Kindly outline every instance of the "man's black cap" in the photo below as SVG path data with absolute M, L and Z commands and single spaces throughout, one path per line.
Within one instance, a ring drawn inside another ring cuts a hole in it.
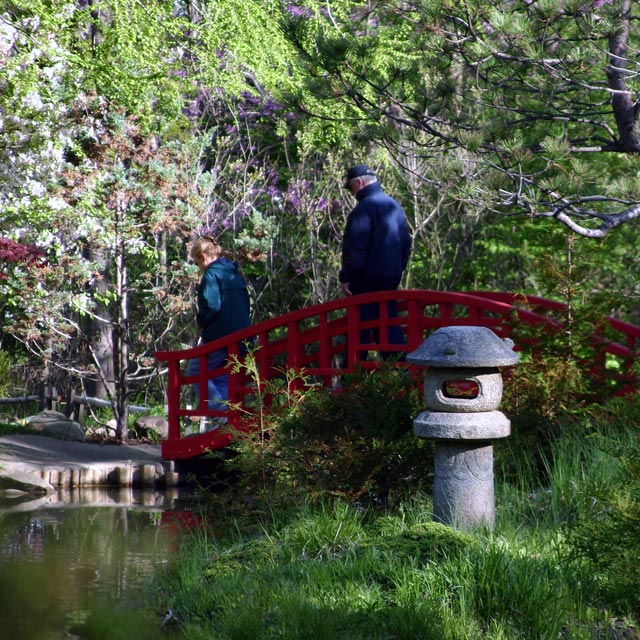
M 367 165 L 363 164 L 359 164 L 354 166 L 349 169 L 347 173 L 346 178 L 344 185 L 345 188 L 348 188 L 350 181 L 356 178 L 367 175 L 375 176 L 375 174 Z

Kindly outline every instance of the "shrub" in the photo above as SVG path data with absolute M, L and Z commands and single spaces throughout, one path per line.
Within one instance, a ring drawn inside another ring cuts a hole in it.
M 400 489 L 408 486 L 417 491 L 432 475 L 433 446 L 415 437 L 412 432 L 413 419 L 422 409 L 422 392 L 407 371 L 384 364 L 377 370 L 361 370 L 345 375 L 340 389 L 314 387 L 293 391 L 292 379 L 304 379 L 304 372 L 284 371 L 281 379 L 262 383 L 256 376 L 253 386 L 272 399 L 269 410 L 265 410 L 260 399 L 256 410 L 241 430 L 234 432 L 233 450 L 239 454 L 229 459 L 225 465 L 236 479 L 234 490 L 265 495 L 268 491 L 275 497 L 287 499 L 295 495 L 315 498 L 329 494 L 351 500 L 386 501 L 392 487 Z M 252 355 L 244 366 L 251 377 L 257 375 L 251 367 Z
M 412 434 L 413 419 L 422 409 L 422 392 L 406 370 L 384 365 L 377 370 L 361 369 L 346 376 L 339 390 L 317 389 L 306 395 L 295 411 L 284 418 L 275 435 L 272 463 L 277 466 L 280 484 L 311 495 L 334 494 L 352 500 L 361 499 L 386 500 L 392 487 L 397 488 L 423 484 L 432 466 L 432 456 L 427 450 L 430 446 Z

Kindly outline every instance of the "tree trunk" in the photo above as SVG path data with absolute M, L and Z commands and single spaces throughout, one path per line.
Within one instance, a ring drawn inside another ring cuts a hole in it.
M 105 398 L 114 392 L 114 383 L 115 379 L 113 361 L 114 348 L 112 334 L 112 315 L 109 305 L 103 302 L 108 291 L 111 272 L 109 261 L 105 256 L 104 252 L 94 247 L 88 247 L 87 256 L 89 260 L 94 261 L 100 265 L 100 276 L 94 284 L 93 297 L 96 305 L 94 315 L 88 317 L 87 333 L 91 352 L 98 370 L 94 376 L 88 377 L 85 383 L 85 393 L 89 396 L 99 398 Z
M 629 75 L 627 67 L 629 53 L 628 48 L 630 29 L 631 0 L 625 0 L 621 3 L 620 14 L 620 26 L 611 36 L 609 42 L 610 63 L 607 69 L 607 75 L 609 86 L 614 91 L 612 98 L 612 107 L 616 122 L 619 136 L 617 146 L 619 151 L 630 153 L 640 152 L 640 138 L 637 119 L 639 105 L 632 95 L 627 85 L 626 79 Z
M 116 422 L 116 439 L 121 440 L 128 435 L 129 397 L 130 392 L 128 375 L 129 365 L 130 330 L 129 322 L 128 293 L 128 272 L 126 262 L 126 241 L 120 237 L 116 239 L 117 252 L 115 260 L 116 296 L 116 309 L 117 317 L 113 327 L 114 365 L 115 392 L 114 397 L 114 411 Z

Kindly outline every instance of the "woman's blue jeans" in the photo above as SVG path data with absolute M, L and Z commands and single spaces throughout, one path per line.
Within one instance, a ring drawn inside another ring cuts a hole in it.
M 210 410 L 226 410 L 228 407 L 227 403 L 228 397 L 228 376 L 226 373 L 222 375 L 208 380 L 208 398 L 207 405 Z M 224 365 L 227 359 L 227 349 L 220 349 L 209 354 L 207 360 L 207 365 L 209 372 Z M 186 371 L 186 375 L 190 376 L 199 374 L 200 370 L 200 358 L 189 359 Z M 199 384 L 193 384 L 192 386 L 199 401 Z

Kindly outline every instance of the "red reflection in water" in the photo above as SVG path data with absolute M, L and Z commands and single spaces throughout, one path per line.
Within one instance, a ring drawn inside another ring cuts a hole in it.
M 210 523 L 201 515 L 195 512 L 178 510 L 173 511 L 170 510 L 162 512 L 161 519 L 161 525 L 166 531 L 168 535 L 169 550 L 173 552 L 177 551 L 186 534 L 193 534 L 205 530 L 210 533 L 214 533 Z

